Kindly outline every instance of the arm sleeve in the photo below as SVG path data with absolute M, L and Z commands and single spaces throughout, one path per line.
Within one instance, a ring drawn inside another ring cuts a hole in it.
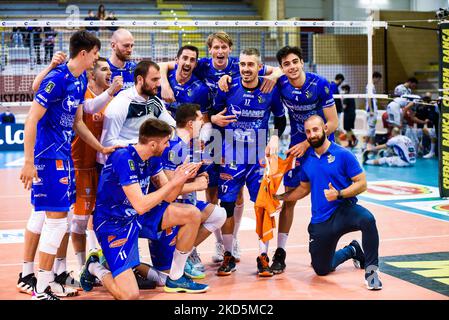
M 107 90 L 101 94 L 92 99 L 88 99 L 84 101 L 84 111 L 89 114 L 94 114 L 100 112 L 112 98 L 108 93 Z
M 115 98 L 109 105 L 105 112 L 105 116 L 103 125 L 103 129 L 101 139 L 101 144 L 104 146 L 122 145 L 126 145 L 128 143 L 125 141 L 120 139 L 120 134 L 121 130 L 126 119 L 126 114 L 128 110 L 123 100 L 119 98 Z
M 301 168 L 299 173 L 298 173 L 300 176 L 299 175 L 300 181 L 309 183 L 310 181 L 310 180 L 306 173 L 304 169 L 304 165 L 301 165 Z

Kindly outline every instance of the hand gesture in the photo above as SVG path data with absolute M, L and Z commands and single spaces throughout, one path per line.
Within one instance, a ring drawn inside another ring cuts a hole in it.
M 228 75 L 224 75 L 219 79 L 218 83 L 218 87 L 224 92 L 228 92 L 229 90 L 228 82 L 229 83 L 233 82 L 232 81 L 232 77 Z
M 328 202 L 336 200 L 339 194 L 339 191 L 334 188 L 330 182 L 329 185 L 329 189 L 324 189 L 324 194 Z
M 119 92 L 123 86 L 123 77 L 121 76 L 115 76 L 113 79 L 111 84 L 108 90 L 108 93 L 110 96 L 114 96 L 117 92 Z
M 286 151 L 286 155 L 291 155 L 290 154 L 297 158 L 302 157 L 309 147 L 309 144 L 307 140 L 304 141 L 295 145 Z
M 223 114 L 225 114 L 227 109 L 226 108 L 217 114 L 212 116 L 211 118 L 211 122 L 221 127 L 224 127 L 233 122 L 237 122 L 236 117 L 235 115 L 230 115 L 226 116 Z
M 184 184 L 186 181 L 195 177 L 201 165 L 201 163 L 185 163 L 179 166 L 178 166 L 174 173 L 173 178 L 172 180 L 177 184 Z
M 102 148 L 100 152 L 105 155 L 108 155 L 115 151 L 118 148 L 122 148 L 125 146 L 116 145 L 115 146 L 105 147 Z

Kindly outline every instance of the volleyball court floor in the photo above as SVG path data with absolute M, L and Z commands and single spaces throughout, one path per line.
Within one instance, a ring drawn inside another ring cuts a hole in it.
M 323 299 L 378 300 L 403 299 L 408 300 L 419 299 L 449 299 L 449 202 L 438 198 L 438 164 L 436 159 L 427 160 L 419 159 L 414 168 L 365 167 L 368 180 L 368 191 L 359 197 L 360 203 L 365 206 L 375 215 L 380 236 L 380 267 L 383 291 L 368 291 L 364 285 L 364 272 L 354 268 L 352 261 L 347 261 L 331 274 L 323 277 L 315 275 L 310 265 L 307 228 L 310 218 L 310 197 L 300 200 L 296 206 L 294 220 L 287 244 L 287 267 L 285 273 L 269 278 L 258 278 L 256 274 L 256 260 L 258 249 L 253 206 L 246 191 L 245 195 L 245 210 L 239 237 L 242 253 L 241 262 L 237 264 L 237 271 L 228 277 L 218 277 L 214 274 L 218 266 L 210 261 L 214 251 L 214 236 L 209 237 L 198 249 L 206 268 L 206 278 L 200 281 L 210 284 L 209 292 L 200 295 L 164 293 L 163 288 L 141 291 L 141 299 L 170 299 L 175 300 L 219 299 L 228 300 Z M 0 299 L 30 299 L 29 295 L 18 293 L 16 285 L 21 268 L 24 230 L 30 211 L 29 192 L 25 191 L 19 180 L 19 175 L 22 153 L 0 153 Z M 80 296 L 69 299 L 113 299 L 104 288 L 99 287 L 88 293 L 80 292 Z M 356 232 L 344 236 L 339 243 L 339 248 L 347 244 L 354 238 L 361 239 L 361 232 Z M 77 269 L 70 243 L 68 255 L 68 270 Z M 142 260 L 146 262 L 150 260 L 146 243 L 141 241 Z M 270 243 L 269 257 L 273 255 L 277 243 L 276 236 Z

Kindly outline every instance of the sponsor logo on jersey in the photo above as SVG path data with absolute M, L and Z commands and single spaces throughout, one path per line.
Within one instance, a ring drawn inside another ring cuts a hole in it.
M 33 196 L 34 198 L 47 197 L 47 194 L 34 194 Z
M 175 152 L 173 151 L 169 151 L 168 158 L 169 161 L 173 162 L 175 158 Z
M 60 171 L 64 170 L 64 165 L 63 160 L 55 160 L 56 166 L 56 170 Z
M 51 93 L 51 92 L 55 86 L 55 83 L 51 81 L 50 80 L 44 90 L 46 91 L 44 92 L 50 93 Z
M 232 180 L 233 180 L 233 176 L 229 174 L 225 173 L 220 173 L 220 179 L 227 181 Z
M 312 97 L 312 94 L 313 96 L 312 92 L 311 92 L 307 90 L 305 93 L 305 94 L 308 100 L 309 99 Z
M 68 185 L 69 184 L 69 180 L 68 177 L 64 177 L 62 178 L 58 181 L 62 184 Z
M 328 88 L 330 87 L 326 86 L 324 88 L 326 94 L 329 94 L 330 89 Z
M 122 247 L 128 240 L 127 238 L 124 238 L 116 240 L 111 243 L 110 242 L 109 248 L 113 248 Z
M 231 114 L 235 115 L 237 119 L 238 119 L 241 114 L 242 111 L 241 111 L 240 107 L 231 104 L 229 107 L 229 112 L 230 110 Z
M 85 188 L 85 191 L 86 195 L 90 195 L 91 191 L 91 188 Z
M 327 160 L 329 164 L 334 162 L 335 160 L 335 156 L 331 155 L 328 155 Z
M 77 107 L 77 103 L 80 102 L 73 97 L 74 96 L 68 95 L 64 100 L 62 104 L 63 109 L 69 112 L 73 111 L 71 110 Z
M 115 239 L 117 237 L 114 235 L 109 235 L 107 239 L 107 240 L 109 243 Z
M 261 104 L 265 102 L 265 98 L 264 97 L 259 95 L 257 99 L 258 99 L 258 103 Z
M 129 159 L 128 162 L 130 170 L 134 171 L 136 170 L 135 168 L 135 164 L 133 160 Z
M 43 183 L 43 178 L 38 177 L 38 178 L 33 179 L 33 185 L 42 185 Z

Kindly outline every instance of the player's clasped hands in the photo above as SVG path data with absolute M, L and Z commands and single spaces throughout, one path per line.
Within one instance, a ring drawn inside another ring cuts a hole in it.
M 335 189 L 331 183 L 329 183 L 329 189 L 324 189 L 324 194 L 328 202 L 333 201 L 337 199 L 339 193 L 338 190 Z
M 108 90 L 108 94 L 111 96 L 115 95 L 116 93 L 120 91 L 123 86 L 123 77 L 121 76 L 115 76 L 113 79 L 111 84 Z
M 196 177 L 195 182 L 197 185 L 196 190 L 198 191 L 202 191 L 207 189 L 209 181 L 207 173 L 201 173 Z
M 307 140 L 304 140 L 304 141 L 295 145 L 286 151 L 286 155 L 291 155 L 290 154 L 297 158 L 302 157 L 307 150 L 310 145 L 309 144 Z
M 30 190 L 33 182 L 33 179 L 38 179 L 37 171 L 34 165 L 34 163 L 26 162 L 25 162 L 24 166 L 23 166 L 21 171 L 20 178 L 21 182 L 23 183 L 26 190 Z
M 174 173 L 173 180 L 177 183 L 185 183 L 186 181 L 195 177 L 198 171 L 202 164 L 200 163 L 185 163 L 179 166 L 178 166 Z
M 211 122 L 221 127 L 224 127 L 233 122 L 237 122 L 236 117 L 235 115 L 231 115 L 225 116 L 225 115 L 227 108 L 226 108 L 217 114 L 212 116 L 211 118 Z

